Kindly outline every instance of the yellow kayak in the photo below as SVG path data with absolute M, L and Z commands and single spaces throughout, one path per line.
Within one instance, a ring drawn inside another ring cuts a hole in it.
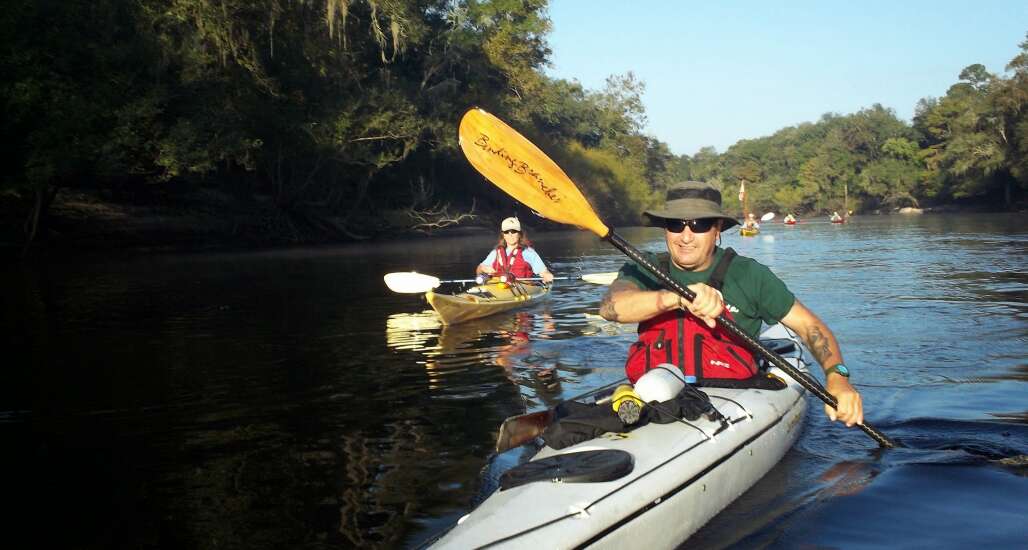
M 444 324 L 451 325 L 505 311 L 525 305 L 548 294 L 550 290 L 550 285 L 543 283 L 519 282 L 509 283 L 496 281 L 474 286 L 466 291 L 456 295 L 440 294 L 430 291 L 425 294 L 426 299 L 441 318 Z
M 759 234 L 759 229 L 753 228 L 741 228 L 739 231 L 741 236 L 755 236 Z

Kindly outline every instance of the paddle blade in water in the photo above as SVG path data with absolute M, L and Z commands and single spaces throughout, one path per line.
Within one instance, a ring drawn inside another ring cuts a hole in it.
M 618 277 L 618 272 L 608 272 L 602 273 L 585 274 L 581 276 L 581 280 L 591 283 L 601 285 L 609 285 Z
M 577 187 L 556 163 L 531 142 L 498 118 L 478 108 L 472 108 L 465 113 L 459 125 L 459 138 L 460 146 L 471 165 L 492 183 L 519 201 L 548 219 L 584 228 L 601 237 L 606 237 L 610 230 L 602 222 Z
M 423 293 L 438 287 L 440 284 L 440 280 L 433 276 L 412 272 L 396 272 L 386 274 L 383 278 L 388 288 L 394 292 L 401 293 Z
M 541 411 L 507 418 L 501 425 L 496 444 L 496 452 L 501 453 L 524 444 L 538 436 L 551 424 L 554 418 L 554 414 L 552 409 Z

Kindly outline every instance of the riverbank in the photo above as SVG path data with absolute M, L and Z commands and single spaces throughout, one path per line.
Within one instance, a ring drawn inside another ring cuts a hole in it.
M 224 251 L 419 238 L 435 235 L 455 235 L 490 231 L 497 215 L 479 213 L 459 224 L 425 230 L 412 229 L 413 223 L 404 211 L 392 211 L 372 216 L 366 213 L 353 214 L 349 220 L 310 208 L 290 213 L 275 205 L 270 197 L 236 197 L 222 191 L 201 189 L 185 193 L 159 191 L 125 197 L 107 196 L 95 190 L 63 191 L 56 196 L 43 226 L 31 249 L 32 254 L 126 253 L 131 254 L 184 251 Z M 24 224 L 30 206 L 24 202 L 7 197 L 0 201 L 0 254 L 7 256 L 22 255 L 24 247 Z M 993 205 L 978 203 L 953 203 L 925 207 L 922 214 L 957 213 L 981 213 L 997 211 Z M 876 211 L 859 215 L 890 215 L 898 212 Z M 814 219 L 817 215 L 800 215 L 800 219 Z M 536 230 L 545 231 L 547 223 L 543 222 Z M 1018 211 L 1024 211 L 1026 205 L 1019 205 Z
M 240 198 L 215 190 L 198 190 L 188 194 L 154 193 L 143 196 L 109 198 L 94 190 L 61 191 L 55 198 L 31 248 L 34 253 L 66 253 L 118 252 L 131 253 L 253 249 L 425 237 L 435 234 L 456 234 L 488 230 L 478 220 L 493 221 L 488 215 L 477 216 L 459 225 L 418 230 L 403 211 L 388 212 L 374 216 L 363 213 L 352 214 L 348 219 L 309 208 L 290 213 L 277 206 L 270 197 Z M 0 203 L 3 222 L 0 226 L 0 247 L 4 255 L 21 254 L 24 247 L 25 223 L 29 210 L 28 203 L 8 197 Z

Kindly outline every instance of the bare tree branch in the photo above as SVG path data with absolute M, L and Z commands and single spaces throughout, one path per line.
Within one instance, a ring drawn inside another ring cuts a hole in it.
M 407 208 L 405 212 L 412 222 L 411 229 L 418 232 L 429 234 L 434 230 L 459 224 L 479 217 L 474 213 L 477 205 L 474 199 L 470 210 L 466 212 L 453 212 L 449 204 L 437 204 L 426 209 L 419 210 L 414 207 Z

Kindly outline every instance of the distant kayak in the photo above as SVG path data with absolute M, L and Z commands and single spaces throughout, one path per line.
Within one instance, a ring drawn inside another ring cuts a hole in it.
M 755 228 L 741 228 L 739 232 L 743 236 L 755 236 L 760 233 L 759 229 Z
M 427 292 L 425 296 L 429 303 L 440 316 L 444 324 L 449 325 L 483 317 L 523 306 L 548 294 L 551 286 L 543 283 L 521 282 L 508 283 L 496 281 L 474 286 L 464 292 L 455 295 L 441 294 L 431 291 Z

